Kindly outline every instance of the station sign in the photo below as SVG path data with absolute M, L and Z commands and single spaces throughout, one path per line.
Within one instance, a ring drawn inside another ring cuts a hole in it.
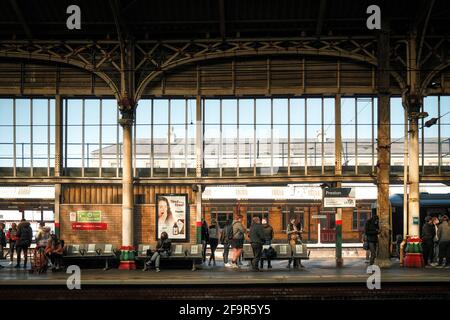
M 84 210 L 80 210 L 78 211 L 77 212 L 77 222 L 94 222 L 98 223 L 101 222 L 101 211 L 92 211 Z
M 107 230 L 107 223 L 81 223 L 75 222 L 77 223 L 72 223 L 72 230 Z
M 343 208 L 356 207 L 356 203 L 355 192 L 354 188 L 325 188 L 324 191 L 324 202 L 323 206 L 326 208 Z

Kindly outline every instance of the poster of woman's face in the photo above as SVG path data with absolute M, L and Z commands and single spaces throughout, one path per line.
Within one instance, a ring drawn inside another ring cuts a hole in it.
M 162 232 L 167 232 L 169 239 L 174 240 L 188 240 L 188 232 L 185 226 L 188 226 L 187 195 L 167 194 L 157 194 L 156 197 L 157 229 L 157 239 L 159 239 Z

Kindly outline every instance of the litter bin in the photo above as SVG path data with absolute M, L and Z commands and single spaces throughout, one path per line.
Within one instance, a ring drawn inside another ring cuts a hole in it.
M 419 237 L 409 236 L 408 235 L 406 249 L 406 254 L 403 265 L 406 267 L 419 268 L 425 267 L 424 266 L 423 256 L 422 249 L 422 241 Z

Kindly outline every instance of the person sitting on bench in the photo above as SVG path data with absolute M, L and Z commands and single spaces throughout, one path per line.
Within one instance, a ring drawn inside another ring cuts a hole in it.
M 160 261 L 161 255 L 164 257 L 170 256 L 171 250 L 171 241 L 172 240 L 168 239 L 168 235 L 166 232 L 162 232 L 160 238 L 157 243 L 156 250 L 153 254 L 150 260 L 146 262 L 143 271 L 147 271 L 150 267 L 153 261 L 155 264 L 156 272 L 160 272 L 159 265 L 160 267 Z

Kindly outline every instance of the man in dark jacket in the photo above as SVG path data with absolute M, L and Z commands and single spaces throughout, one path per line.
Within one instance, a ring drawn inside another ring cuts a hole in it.
M 373 265 L 375 261 L 378 243 L 378 234 L 380 233 L 379 222 L 379 218 L 375 212 L 374 216 L 367 220 L 365 226 L 365 235 L 367 236 L 367 240 L 369 244 L 370 256 L 370 265 Z
M 262 223 L 264 230 L 264 236 L 265 240 L 264 245 L 269 245 L 270 247 L 274 234 L 273 228 L 269 223 L 268 224 L 266 219 L 262 219 Z M 268 267 L 269 269 L 272 268 L 271 263 L 270 256 L 267 256 L 268 251 L 269 253 L 268 249 L 266 249 L 262 251 L 265 252 L 266 258 L 268 262 Z M 260 267 L 262 270 L 264 263 L 264 259 L 261 259 Z
M 254 259 L 252 259 L 252 271 L 260 271 L 260 269 L 258 268 L 261 257 L 263 244 L 265 241 L 264 228 L 260 221 L 259 217 L 254 217 L 252 220 L 252 224 L 250 228 L 249 236 L 254 256 Z
M 17 234 L 17 264 L 14 268 L 20 268 L 21 254 L 22 250 L 24 254 L 24 267 L 25 269 L 27 265 L 28 253 L 28 248 L 30 247 L 32 240 L 32 229 L 30 223 L 24 219 L 23 218 L 19 224 Z
M 429 263 L 429 259 L 433 260 L 432 259 L 434 255 L 434 240 L 433 240 L 436 235 L 435 227 L 434 227 L 432 219 L 430 216 L 426 216 L 428 217 L 425 217 L 425 222 L 422 228 L 422 239 L 423 257 L 425 265 L 426 266 L 430 266 Z

